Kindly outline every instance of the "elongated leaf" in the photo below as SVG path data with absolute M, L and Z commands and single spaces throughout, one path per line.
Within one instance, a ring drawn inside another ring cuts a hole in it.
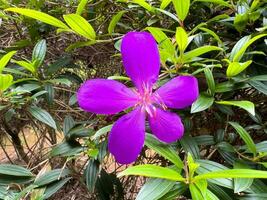
M 53 26 L 64 29 L 69 29 L 64 23 L 56 18 L 49 15 L 45 13 L 38 11 L 30 9 L 22 8 L 9 8 L 4 11 L 9 11 L 17 13 L 40 21 Z
M 88 1 L 90 2 L 92 0 L 84 0 L 80 0 L 80 4 L 79 2 L 76 12 L 76 14 L 81 15 L 83 12 L 87 3 L 88 3 Z
M 144 0 L 132 0 L 132 3 L 138 4 L 140 6 L 144 8 L 150 12 L 154 12 L 154 7 L 152 6 Z
M 181 21 L 184 21 L 188 14 L 190 6 L 190 0 L 172 0 L 176 13 L 178 17 Z
M 199 28 L 199 29 L 206 32 L 207 33 L 214 37 L 215 41 L 216 39 L 219 44 L 223 44 L 223 43 L 217 34 L 213 31 L 209 29 L 202 27 Z
M 69 15 L 64 15 L 63 17 L 66 22 L 71 28 L 73 31 L 82 36 L 90 40 L 95 40 L 96 36 L 96 34 L 93 28 L 84 18 L 79 15 L 75 14 L 67 14 Z
M 63 187 L 70 179 L 71 181 L 71 178 L 66 178 L 64 179 L 63 179 L 54 183 L 51 184 L 47 186 L 44 194 L 44 199 L 48 199 L 50 197 Z
M 221 51 L 222 49 L 218 47 L 214 46 L 202 46 L 204 47 L 200 47 L 196 49 L 190 51 L 184 54 L 184 61 L 186 62 L 190 62 L 192 59 L 197 57 L 208 52 L 213 51 Z
M 183 168 L 183 163 L 178 154 L 171 146 L 158 141 L 154 136 L 150 134 L 146 134 L 146 140 L 145 142 L 146 146 L 147 146 L 155 151 L 162 156 L 170 161 L 174 164 L 179 168 Z
M 146 29 L 152 34 L 158 43 L 160 47 L 161 48 L 165 50 L 172 56 L 175 54 L 175 48 L 170 39 L 160 28 L 154 27 L 147 27 Z
M 38 120 L 46 124 L 55 129 L 57 129 L 56 123 L 55 122 L 51 115 L 46 111 L 41 108 L 34 106 L 33 106 L 28 109 L 28 110 L 31 114 L 34 117 Z
M 197 186 L 194 184 L 189 184 L 189 189 L 191 194 L 192 200 L 204 200 L 204 198 L 201 193 Z
M 110 22 L 109 26 L 108 27 L 108 33 L 111 34 L 113 33 L 116 26 L 119 21 L 123 15 L 126 11 L 121 11 L 119 12 L 115 15 L 113 16 L 111 21 Z
M 214 101 L 214 97 L 210 97 L 206 95 L 202 94 L 200 94 L 200 95 L 196 101 L 192 104 L 191 109 L 191 113 L 194 113 L 202 111 L 207 109 L 212 106 L 212 105 Z
M 13 81 L 13 76 L 9 74 L 0 74 L 0 91 L 2 91 L 2 92 L 6 90 L 12 85 Z
M 149 164 L 144 164 L 146 165 L 141 165 L 133 166 L 128 168 L 122 172 L 118 174 L 118 178 L 119 177 L 130 175 L 144 176 L 148 177 L 159 178 L 177 181 L 185 181 L 185 178 L 184 178 L 177 172 L 171 169 Z
M 176 30 L 176 36 L 175 34 L 176 40 L 176 42 L 179 48 L 180 53 L 183 53 L 185 50 L 188 44 L 188 36 L 186 32 L 182 27 L 178 27 Z
M 16 51 L 12 51 L 8 53 L 3 56 L 0 60 L 0 72 L 1 74 L 4 68 L 8 63 L 12 57 L 14 54 L 15 56 Z
M 194 139 L 194 138 L 188 135 L 184 135 L 180 141 L 181 144 L 183 148 L 186 153 L 190 153 L 193 157 L 195 159 L 201 158 L 200 157 L 200 153 L 199 153 L 200 151 L 198 145 Z
M 252 184 L 253 183 L 253 179 L 249 179 L 235 178 L 234 181 L 234 191 L 235 193 L 239 193 L 244 191 L 249 188 Z M 246 165 L 242 163 L 238 162 L 237 162 L 235 163 L 234 164 L 234 168 L 237 169 L 247 169 L 250 168 Z
M 224 0 L 195 0 L 195 2 L 206 2 L 211 3 L 218 4 L 222 6 L 229 7 L 233 7 L 231 5 Z
M 234 128 L 238 133 L 243 140 L 246 144 L 249 151 L 255 155 L 253 156 L 255 156 L 257 152 L 255 144 L 253 140 L 247 131 L 241 126 L 238 123 L 234 122 L 229 122 L 230 125 L 234 127 Z
M 59 144 L 52 149 L 50 154 L 51 154 L 52 157 L 57 156 L 71 156 L 76 155 L 82 152 L 83 151 L 83 147 L 77 142 L 74 142 L 70 141 L 68 142 L 63 142 Z
M 94 140 L 107 133 L 110 131 L 113 125 L 113 124 L 106 126 L 100 129 L 93 135 L 91 139 Z
M 34 74 L 36 71 L 36 67 L 35 69 L 34 64 L 26 61 L 15 61 L 15 63 L 29 71 Z
M 44 40 L 40 40 L 35 46 L 33 50 L 32 58 L 32 62 L 34 62 L 35 68 L 36 68 L 40 67 L 44 60 L 46 53 L 47 48 L 46 45 L 46 40 L 42 39 Z
M 39 186 L 39 187 L 52 183 L 56 181 L 58 181 L 62 178 L 70 174 L 70 171 L 67 169 L 56 169 L 49 171 L 41 176 L 35 180 L 34 184 Z
M 255 107 L 253 103 L 249 101 L 216 101 L 217 104 L 228 105 L 236 106 L 241 108 L 249 112 L 250 114 L 255 115 Z
M 28 177 L 32 177 L 33 175 L 29 170 L 23 167 L 17 165 L 5 164 L 1 164 L 0 167 L 0 174 L 13 176 Z
M 172 189 L 176 182 L 162 179 L 149 179 L 141 189 L 136 198 L 136 200 L 148 200 L 146 199 L 153 200 L 157 200 L 163 196 L 169 191 Z
M 97 179 L 97 178 L 99 171 L 99 163 L 98 165 L 97 161 L 91 160 L 90 159 L 87 165 L 84 173 L 86 185 L 89 191 L 92 192 L 94 191 L 95 186 Z
M 235 62 L 238 62 L 242 57 L 245 52 L 249 46 L 257 40 L 263 37 L 266 37 L 267 35 L 267 34 L 262 34 L 258 35 L 252 38 L 247 41 L 246 42 L 235 55 L 233 58 L 234 63 Z
M 215 92 L 215 83 L 213 75 L 210 69 L 209 68 L 205 68 L 204 71 L 208 86 L 209 90 L 211 95 L 213 96 Z
M 173 1 L 171 0 L 162 0 L 161 2 L 160 9 L 164 9 Z
M 198 175 L 194 177 L 194 181 L 200 180 L 203 179 L 229 178 L 267 178 L 267 171 L 256 170 L 248 169 L 227 169 L 229 170 L 225 170 L 213 172 L 209 172 L 204 174 Z
M 226 73 L 227 77 L 232 77 L 237 75 L 243 71 L 250 65 L 251 65 L 252 61 L 253 60 L 248 60 L 250 61 L 247 61 L 243 63 L 235 62 L 231 62 L 228 67 Z

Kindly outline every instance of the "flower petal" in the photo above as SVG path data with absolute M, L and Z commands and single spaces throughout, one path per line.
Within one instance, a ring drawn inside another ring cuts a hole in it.
M 116 161 L 122 164 L 128 164 L 134 162 L 138 156 L 141 151 L 144 144 L 145 136 L 145 114 L 140 107 L 121 117 L 113 126 L 109 136 L 108 145 L 109 150 L 115 157 Z
M 152 116 L 149 116 L 149 123 L 152 133 L 160 140 L 167 143 L 173 142 L 182 137 L 184 132 L 184 127 L 182 122 L 179 116 L 176 114 L 166 111 L 157 108 Z
M 78 91 L 77 96 L 79 106 L 85 111 L 100 114 L 114 114 L 119 112 L 136 104 L 138 100 L 138 98 L 134 91 L 131 90 L 121 83 L 113 80 L 101 79 L 93 79 L 87 81 L 82 85 Z
M 121 49 L 123 64 L 125 68 L 127 74 L 132 80 L 135 84 L 138 89 L 141 90 L 143 85 L 147 85 L 151 87 L 157 81 L 159 73 L 160 67 L 160 59 L 156 41 L 150 33 L 146 32 L 129 32 L 124 36 L 122 40 Z
M 172 108 L 180 109 L 189 106 L 198 98 L 199 94 L 198 83 L 197 79 L 193 76 L 179 76 L 175 78 L 174 78 L 165 84 L 161 87 L 154 93 L 155 99 L 158 99 L 164 103 L 167 107 Z

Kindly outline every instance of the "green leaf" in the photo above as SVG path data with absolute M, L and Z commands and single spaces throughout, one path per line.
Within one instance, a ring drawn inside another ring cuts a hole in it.
M 33 74 L 36 72 L 36 68 L 35 68 L 34 64 L 26 61 L 15 61 L 15 63 L 29 71 Z
M 8 53 L 3 56 L 0 60 L 0 72 L 1 74 L 3 70 L 13 56 L 14 55 L 16 54 L 16 51 L 12 51 Z
M 87 188 L 90 192 L 94 192 L 95 185 L 98 177 L 99 169 L 99 165 L 97 161 L 93 160 L 89 160 L 89 161 L 84 172 L 85 180 Z
M 191 194 L 192 200 L 204 200 L 204 198 L 201 193 L 197 186 L 194 184 L 189 184 L 189 189 Z
M 191 113 L 194 113 L 202 111 L 207 109 L 212 106 L 212 105 L 214 101 L 214 97 L 211 97 L 204 94 L 200 94 L 200 95 L 196 101 L 192 104 L 191 109 Z
M 173 1 L 171 0 L 162 0 L 160 5 L 160 9 L 164 9 Z
M 119 21 L 123 15 L 126 11 L 121 11 L 119 12 L 115 15 L 113 16 L 108 27 L 108 33 L 111 34 L 113 33 L 116 26 Z
M 62 178 L 65 177 L 70 174 L 70 171 L 67 169 L 55 169 L 50 171 L 49 171 L 38 178 L 34 181 L 34 184 L 39 186 L 37 187 L 40 187 L 46 185 L 47 185 L 56 181 L 58 181 Z
M 184 52 L 188 44 L 188 36 L 186 32 L 182 27 L 178 27 L 176 30 L 176 36 L 175 34 L 176 40 L 176 42 L 178 46 L 180 53 L 181 55 Z
M 106 126 L 100 129 L 93 135 L 91 139 L 94 140 L 107 133 L 112 129 L 113 124 Z
M 194 138 L 188 135 L 184 135 L 180 141 L 179 141 L 181 145 L 183 148 L 183 149 L 186 153 L 190 153 L 193 157 L 195 159 L 200 158 L 200 153 L 199 153 L 200 151 L 198 145 L 194 139 Z
M 244 44 L 234 56 L 233 59 L 234 62 L 239 62 L 245 52 L 249 46 L 257 40 L 263 37 L 266 37 L 267 35 L 267 34 L 262 34 L 258 35 L 250 39 L 244 43 Z
M 184 21 L 188 14 L 190 6 L 190 0 L 172 0 L 174 7 L 178 17 L 181 21 Z
M 224 0 L 196 0 L 193 2 L 206 2 L 211 3 L 218 4 L 222 6 L 229 7 L 233 7 L 231 5 Z
M 250 40 L 251 36 L 249 35 L 250 36 L 245 36 L 243 37 L 236 43 L 231 52 L 229 58 L 230 61 L 233 61 L 234 56 L 236 55 L 238 51 L 240 51 L 241 48 Z
M 246 69 L 252 62 L 252 60 L 248 60 L 250 61 L 247 61 L 243 63 L 235 62 L 231 62 L 228 66 L 226 73 L 227 77 L 232 77 L 237 75 Z
M 249 151 L 254 154 L 255 157 L 257 152 L 255 144 L 253 140 L 247 131 L 241 126 L 238 123 L 234 122 L 229 122 L 230 125 L 234 127 L 234 128 L 238 133 L 243 140 L 246 144 Z
M 133 166 L 128 168 L 122 172 L 119 173 L 118 176 L 119 177 L 130 175 L 144 176 L 147 177 L 159 178 L 171 180 L 176 181 L 180 181 L 184 182 L 186 180 L 180 174 L 172 169 L 168 168 L 166 168 L 149 164 L 144 164 L 146 165 L 141 165 Z
M 159 154 L 170 161 L 174 164 L 179 168 L 183 168 L 183 163 L 178 154 L 170 145 L 166 144 L 163 143 L 158 141 L 152 134 L 146 134 L 146 136 L 145 145 L 152 149 Z
M 44 199 L 48 199 L 50 197 L 58 191 L 70 180 L 72 179 L 70 178 L 66 178 L 61 180 L 48 185 L 46 188 L 45 192 L 44 193 Z
M 204 71 L 208 86 L 211 97 L 212 96 L 215 94 L 215 83 L 213 75 L 210 69 L 209 68 L 205 68 Z
M 82 36 L 90 40 L 95 40 L 96 36 L 96 34 L 93 28 L 84 18 L 79 15 L 75 14 L 67 14 L 69 15 L 64 15 L 63 17 L 66 22 L 71 28 L 73 31 Z
M 223 45 L 223 43 L 217 34 L 213 31 L 209 29 L 202 27 L 199 28 L 199 29 L 206 32 L 207 33 L 214 37 L 214 38 L 219 44 Z
M 191 62 L 192 59 L 197 57 L 208 52 L 213 51 L 222 51 L 223 49 L 216 46 L 202 46 L 204 47 L 200 47 L 190 51 L 184 54 L 184 58 L 183 58 L 185 62 Z
M 2 92 L 8 89 L 13 83 L 13 76 L 9 74 L 0 74 L 0 91 L 2 91 Z
M 5 164 L 0 164 L 0 174 L 5 175 L 15 176 L 24 177 L 32 177 L 33 175 L 29 170 L 23 167 L 17 165 Z
M 235 193 L 239 193 L 244 191 L 249 188 L 252 184 L 253 183 L 253 179 L 247 179 L 235 178 L 234 181 L 234 191 Z M 244 164 L 239 162 L 235 162 L 234 164 L 234 168 L 237 169 L 246 169 L 250 168 L 248 166 Z
M 136 200 L 148 200 L 146 199 L 153 200 L 157 200 L 163 196 L 173 188 L 173 187 L 176 183 L 173 181 L 166 180 L 162 179 L 149 179 L 141 189 L 136 198 Z
M 241 108 L 249 112 L 250 114 L 255 115 L 255 107 L 253 103 L 249 101 L 216 101 L 217 104 L 228 105 L 236 106 Z
M 161 48 L 167 51 L 170 56 L 176 55 L 175 54 L 175 48 L 170 39 L 160 28 L 154 27 L 147 27 L 146 29 L 152 34 L 158 43 L 160 48 Z
M 59 156 L 71 156 L 76 155 L 82 152 L 84 148 L 77 142 L 73 141 L 69 141 L 67 142 L 63 142 L 57 145 L 52 149 L 50 153 L 52 157 Z
M 84 0 L 80 0 L 80 4 L 79 2 L 78 6 L 76 10 L 76 14 L 79 15 L 81 15 L 83 12 L 87 3 L 88 3 L 88 1 L 90 2 L 92 0 Z
M 64 23 L 56 18 L 49 15 L 45 13 L 38 11 L 30 9 L 20 8 L 7 8 L 9 9 L 5 9 L 5 11 L 8 11 L 17 13 L 40 21 L 53 26 L 64 29 L 69 29 Z
M 250 79 L 249 84 L 260 92 L 266 95 L 267 95 L 267 83 L 262 82 L 253 80 L 251 80 Z
M 32 61 L 34 64 L 35 69 L 39 67 L 40 67 L 44 60 L 46 53 L 47 48 L 46 45 L 46 40 L 43 39 L 39 41 L 35 46 L 33 50 L 32 59 Z
M 46 111 L 41 108 L 35 106 L 31 106 L 28 110 L 31 114 L 34 117 L 38 120 L 48 125 L 56 130 L 57 130 L 57 127 L 55 122 L 51 115 Z
M 133 0 L 130 2 L 137 4 L 142 7 L 149 11 L 150 12 L 154 12 L 154 7 L 153 7 L 144 0 Z
M 229 170 L 224 170 L 213 172 L 209 172 L 204 174 L 198 175 L 194 177 L 194 181 L 197 181 L 203 179 L 207 179 L 226 178 L 267 178 L 267 171 L 256 170 L 250 169 L 227 169 Z

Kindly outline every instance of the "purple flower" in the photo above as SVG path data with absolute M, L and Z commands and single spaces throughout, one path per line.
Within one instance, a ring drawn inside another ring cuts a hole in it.
M 122 164 L 127 164 L 135 161 L 141 151 L 144 144 L 145 136 L 145 120 L 147 116 L 152 133 L 160 140 L 167 143 L 173 142 L 182 137 L 184 132 L 184 127 L 179 116 L 168 111 L 167 108 L 181 109 L 191 105 L 199 96 L 197 79 L 192 76 L 179 76 L 171 80 L 154 92 L 152 88 L 157 81 L 160 69 L 160 60 L 159 53 L 156 42 L 151 34 L 144 32 L 129 32 L 122 39 L 121 49 L 123 64 L 127 74 L 131 78 L 137 89 L 131 89 L 119 82 L 113 80 L 101 79 L 95 79 L 86 81 L 80 88 L 77 95 L 79 105 L 84 111 L 100 114 L 114 114 L 122 111 L 128 108 L 133 107 L 132 111 L 118 119 L 113 126 L 109 136 L 108 145 L 109 150 L 115 157 L 118 162 Z

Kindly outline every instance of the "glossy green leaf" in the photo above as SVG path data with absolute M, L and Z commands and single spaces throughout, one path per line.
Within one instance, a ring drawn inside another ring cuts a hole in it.
M 116 26 L 119 21 L 123 15 L 126 11 L 121 11 L 119 12 L 115 15 L 113 16 L 109 24 L 108 29 L 108 33 L 111 34 L 113 33 Z
M 91 2 L 93 0 L 80 0 L 80 1 L 76 10 L 76 14 L 79 15 L 81 15 L 83 12 L 88 2 Z
M 210 97 L 204 94 L 200 94 L 200 95 L 196 101 L 192 104 L 191 109 L 191 113 L 194 113 L 202 111 L 207 109 L 212 106 L 212 105 L 214 101 L 214 97 Z
M 178 27 L 176 30 L 175 39 L 176 37 L 176 42 L 178 46 L 180 53 L 183 53 L 185 50 L 188 44 L 188 36 L 186 32 L 182 27 Z
M 56 18 L 49 15 L 45 13 L 38 11 L 30 9 L 22 8 L 9 8 L 4 11 L 7 11 L 14 12 L 25 16 L 30 17 L 32 18 L 40 21 L 53 26 L 64 29 L 68 29 L 68 27 L 61 21 Z
M 124 171 L 119 173 L 118 176 L 119 177 L 131 175 L 142 176 L 149 177 L 166 179 L 176 181 L 185 181 L 185 177 L 184 179 L 179 173 L 172 169 L 158 166 L 149 164 L 144 164 L 146 165 L 140 165 L 129 167 L 125 170 Z
M 224 170 L 213 172 L 209 172 L 204 174 L 198 175 L 194 177 L 194 181 L 200 180 L 203 179 L 229 178 L 267 178 L 267 171 L 256 170 L 248 169 L 227 169 L 229 170 Z
M 26 177 L 31 177 L 34 175 L 30 172 L 31 171 L 23 167 L 17 165 L 5 164 L 0 164 L 0 174 L 5 175 L 15 176 Z
M 192 200 L 204 200 L 204 198 L 201 193 L 197 186 L 194 184 L 189 184 L 189 189 L 191 194 Z
M 68 176 L 70 173 L 71 172 L 67 169 L 56 169 L 49 171 L 44 174 L 36 179 L 34 182 L 35 185 L 39 185 L 37 186 L 40 187 L 46 185 L 47 185 L 56 181 L 58 181 L 62 178 Z
M 240 51 L 237 51 L 233 58 L 233 61 L 236 62 L 240 61 L 240 60 L 245 52 L 249 46 L 257 40 L 263 37 L 266 37 L 267 35 L 267 34 L 262 34 L 258 35 L 252 38 L 245 42 L 243 46 L 238 50 Z
M 82 36 L 90 40 L 95 40 L 96 36 L 96 34 L 93 28 L 84 18 L 79 15 L 75 14 L 67 14 L 69 15 L 64 15 L 63 17 L 66 22 L 70 27 L 73 31 Z
M 198 48 L 197 48 L 188 52 L 184 54 L 184 58 L 183 58 L 185 62 L 190 62 L 192 59 L 204 54 L 209 52 L 212 51 L 221 51 L 222 49 L 216 46 L 203 46 Z
M 211 3 L 218 4 L 222 6 L 229 7 L 233 7 L 231 5 L 224 0 L 196 0 L 193 2 L 206 2 Z
M 184 135 L 180 141 L 179 141 L 181 145 L 186 153 L 190 153 L 193 157 L 195 159 L 201 158 L 200 157 L 200 153 L 199 153 L 200 151 L 198 145 L 194 139 L 194 138 L 188 135 Z
M 50 154 L 52 157 L 59 156 L 71 156 L 76 155 L 81 153 L 84 149 L 80 144 L 74 141 L 69 141 L 67 142 L 63 142 L 57 145 L 51 150 Z
M 153 200 L 157 200 L 163 196 L 172 189 L 176 182 L 162 179 L 149 179 L 144 185 L 141 189 L 136 198 L 136 200 L 148 200 L 146 199 Z
M 179 168 L 183 168 L 183 163 L 178 154 L 170 145 L 166 144 L 163 143 L 158 141 L 152 134 L 146 134 L 146 136 L 145 145 L 152 149 L 162 156 L 170 161 L 174 164 Z
M 35 68 L 34 64 L 26 61 L 15 61 L 15 63 L 29 71 L 34 74 L 36 72 L 36 68 Z
M 234 181 L 234 191 L 235 193 L 239 193 L 244 191 L 249 188 L 252 184 L 253 183 L 253 179 L 249 179 L 235 178 Z M 237 169 L 248 169 L 249 167 L 243 163 L 237 162 L 235 163 L 234 164 L 234 168 Z
M 190 6 L 190 0 L 172 0 L 176 13 L 178 17 L 181 21 L 184 21 L 188 14 Z
M 72 179 L 70 178 L 66 178 L 61 180 L 48 185 L 46 188 L 45 192 L 44 193 L 44 199 L 47 199 L 57 192 L 70 180 Z
M 35 46 L 33 50 L 32 58 L 32 62 L 34 63 L 35 68 L 36 68 L 40 67 L 44 60 L 46 53 L 47 48 L 46 45 L 46 40 L 42 39 L 44 40 L 40 40 Z
M 93 160 L 89 160 L 88 164 L 87 165 L 84 173 L 86 185 L 89 191 L 92 192 L 94 191 L 95 186 L 97 179 L 99 171 L 99 166 L 97 162 L 98 161 Z
M 217 104 L 227 105 L 240 107 L 241 108 L 245 110 L 250 113 L 250 114 L 255 115 L 255 107 L 253 103 L 249 101 L 216 101 Z
M 234 122 L 229 122 L 230 125 L 234 127 L 234 128 L 246 144 L 249 151 L 255 155 L 253 156 L 255 156 L 257 152 L 255 144 L 253 140 L 247 131 L 241 126 L 238 123 Z
M 3 70 L 10 60 L 16 53 L 16 51 L 12 51 L 8 53 L 3 56 L 0 60 L 0 72 L 1 74 Z
M 93 135 L 91 139 L 94 140 L 107 133 L 110 131 L 113 125 L 113 124 L 106 126 L 100 129 Z
M 213 96 L 215 92 L 215 83 L 214 78 L 212 72 L 209 68 L 205 68 L 204 71 L 204 72 L 208 86 L 210 94 Z
M 150 12 L 154 12 L 154 7 L 153 7 L 148 3 L 144 0 L 133 0 L 130 2 L 137 4 Z
M 9 74 L 0 74 L 0 91 L 2 91 L 2 92 L 6 90 L 12 85 L 13 81 L 13 76 Z
M 56 131 L 57 127 L 56 124 L 54 120 L 50 114 L 45 110 L 44 110 L 41 108 L 35 106 L 31 106 L 28 110 L 33 117 L 42 122 L 55 129 Z
M 232 77 L 237 75 L 243 71 L 250 65 L 251 65 L 252 61 L 253 60 L 250 60 L 243 63 L 237 62 L 231 62 L 228 66 L 226 73 L 227 77 Z
M 164 9 L 173 1 L 171 0 L 162 0 L 160 5 L 160 9 Z

